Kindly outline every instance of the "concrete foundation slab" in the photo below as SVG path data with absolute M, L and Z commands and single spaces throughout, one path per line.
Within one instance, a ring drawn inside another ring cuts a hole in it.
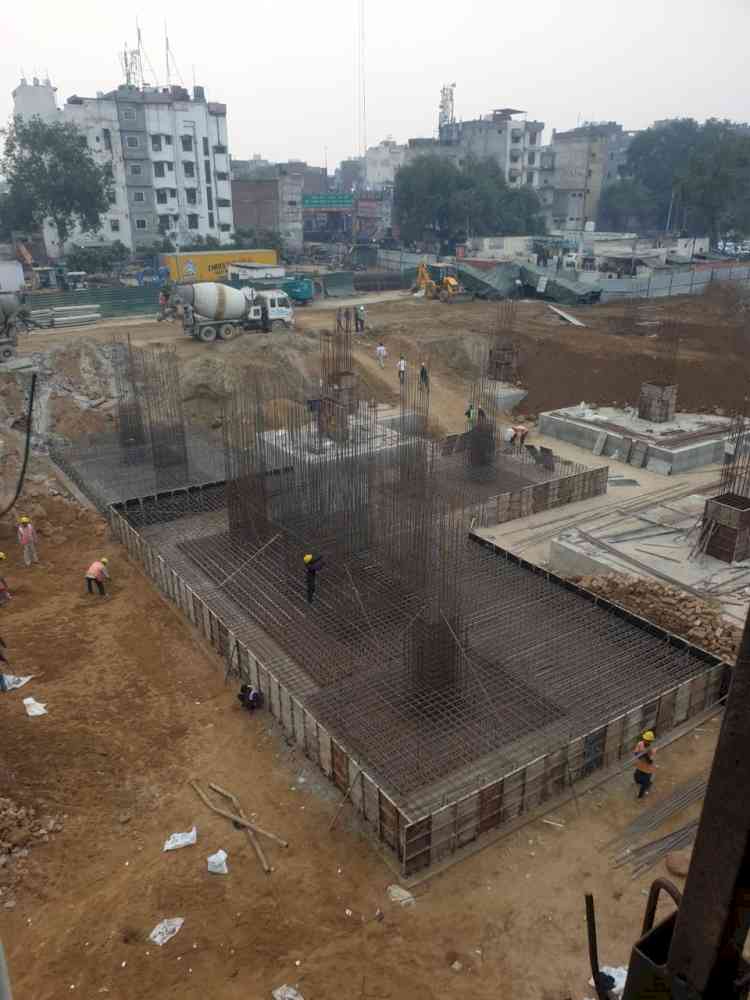
M 678 413 L 670 421 L 656 422 L 640 419 L 634 408 L 592 407 L 585 404 L 539 414 L 539 432 L 602 455 L 630 463 L 664 475 L 673 475 L 723 461 L 726 447 L 730 439 L 730 420 L 721 417 L 701 414 Z

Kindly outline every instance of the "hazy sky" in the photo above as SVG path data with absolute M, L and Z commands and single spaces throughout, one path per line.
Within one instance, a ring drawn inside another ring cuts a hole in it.
M 456 82 L 456 116 L 469 119 L 497 107 L 513 106 L 557 129 L 573 127 L 580 120 L 618 120 L 627 128 L 643 128 L 655 119 L 683 115 L 750 120 L 750 88 L 747 81 L 747 47 L 750 36 L 750 0 L 535 0 L 525 3 L 496 0 L 366 0 L 367 138 L 370 145 L 390 134 L 399 141 L 434 133 L 441 84 Z M 159 84 L 165 83 L 164 15 L 167 11 L 170 42 L 184 85 L 203 84 L 209 99 L 227 102 L 231 153 L 240 159 L 258 153 L 274 161 L 296 157 L 321 165 L 327 152 L 329 168 L 357 151 L 355 88 L 357 0 L 250 0 L 216 3 L 183 0 L 178 4 L 106 4 L 99 0 L 24 0 L 3 18 L 3 57 L 0 69 L 0 120 L 6 120 L 12 109 L 11 92 L 24 70 L 26 77 L 50 75 L 61 102 L 74 93 L 90 97 L 123 81 L 119 58 L 124 42 L 135 44 L 137 15 L 146 50 Z

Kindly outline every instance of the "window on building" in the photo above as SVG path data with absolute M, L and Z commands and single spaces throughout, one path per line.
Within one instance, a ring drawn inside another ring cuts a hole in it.
M 534 165 L 535 163 L 535 156 L 537 155 L 533 151 L 528 153 L 528 155 L 527 160 L 529 165 Z
M 164 134 L 163 138 L 166 146 L 171 146 L 172 144 L 172 135 L 170 134 Z
M 110 230 L 113 232 L 120 232 L 120 221 L 117 219 L 110 219 Z
M 152 135 L 151 140 L 152 150 L 158 152 L 162 151 L 162 139 L 161 135 Z
M 538 133 L 534 132 L 529 132 L 528 143 L 530 145 L 536 145 L 537 141 Z
M 170 214 L 160 214 L 158 218 L 159 218 L 159 230 L 163 233 L 169 230 L 170 226 Z
M 141 203 L 145 202 L 145 193 L 142 191 L 133 191 L 133 201 L 137 203 Z
M 174 165 L 172 162 L 166 161 L 166 167 L 168 172 L 173 172 L 174 170 Z
M 217 198 L 216 203 L 218 207 L 230 207 L 230 200 L 225 198 Z
M 117 198 L 116 191 L 112 188 L 108 193 L 109 204 L 116 204 Z
M 188 222 L 188 229 L 198 229 L 198 214 L 188 214 L 187 218 Z
M 208 156 L 209 152 L 209 145 L 207 137 L 203 137 L 202 141 L 203 153 L 204 156 Z
M 174 225 L 177 226 L 179 222 L 179 216 L 180 215 L 176 214 L 172 216 L 172 217 Z
M 218 181 L 227 181 L 229 178 L 227 172 L 221 172 L 217 171 L 215 174 L 215 179 Z
M 532 185 L 533 183 L 533 172 L 527 172 L 526 177 L 526 184 L 528 185 Z
M 111 131 L 108 129 L 103 129 L 102 131 L 105 147 L 108 151 L 112 152 L 112 148 Z
M 164 162 L 160 161 L 156 161 L 153 166 L 154 172 L 154 176 L 157 178 L 163 178 L 165 175 L 165 166 Z
M 186 196 L 186 201 L 188 205 L 193 205 L 197 204 L 197 189 L 193 188 L 187 188 L 185 192 Z
M 138 136 L 130 135 L 126 137 L 126 145 L 130 148 L 138 148 L 140 144 Z
M 181 140 L 182 150 L 185 152 L 192 152 L 193 148 L 193 140 L 191 135 L 182 135 Z
M 208 216 L 208 224 L 209 228 L 214 228 L 215 224 L 214 219 L 214 213 L 209 211 Z
M 195 175 L 195 166 L 193 162 L 189 161 L 183 161 L 183 170 L 185 177 L 193 178 Z
M 286 203 L 291 207 L 296 207 L 299 203 L 295 200 L 290 200 Z
M 207 209 L 212 210 L 213 208 L 213 198 L 212 189 L 207 186 L 206 191 Z
M 204 171 L 206 183 L 211 183 L 211 165 L 209 160 L 204 160 Z
M 144 218 L 136 218 L 135 222 L 136 224 L 136 229 L 143 230 L 147 229 L 147 220 Z
M 222 144 L 217 144 L 212 147 L 215 154 L 227 154 L 227 147 Z
M 156 193 L 156 198 L 157 204 L 166 204 L 168 199 L 167 196 L 167 191 L 164 189 L 159 189 Z
M 143 169 L 141 164 L 129 164 L 129 173 L 133 176 L 138 176 L 142 175 Z
M 225 232 L 229 232 L 231 229 L 231 225 L 227 223 L 221 223 L 219 226 L 220 231 Z
M 171 198 L 176 199 L 177 195 L 177 190 L 175 189 L 169 189 L 169 194 Z
M 122 117 L 123 121 L 136 121 L 136 112 L 134 108 L 123 108 L 122 113 Z

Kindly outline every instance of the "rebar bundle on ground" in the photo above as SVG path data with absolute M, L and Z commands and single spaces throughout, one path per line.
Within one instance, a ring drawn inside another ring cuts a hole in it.
M 636 878 L 662 860 L 669 853 L 690 846 L 695 839 L 699 823 L 697 819 L 665 836 L 636 848 L 627 850 L 616 859 L 614 866 L 618 868 L 628 864 L 633 865 L 632 878 Z

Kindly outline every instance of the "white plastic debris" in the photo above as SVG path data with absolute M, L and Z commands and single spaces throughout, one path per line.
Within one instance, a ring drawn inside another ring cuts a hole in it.
M 412 906 L 415 902 L 415 897 L 409 892 L 398 885 L 393 884 L 387 887 L 387 892 L 389 900 L 402 906 Z
M 184 918 L 180 917 L 166 918 L 156 925 L 149 936 L 150 940 L 159 946 L 162 946 L 179 932 L 184 922 Z
M 186 832 L 175 832 L 165 841 L 162 851 L 168 851 L 175 850 L 187 846 L 195 844 L 197 840 L 197 830 L 194 825 L 191 830 Z
M 599 968 L 601 973 L 608 975 L 614 979 L 615 984 L 611 992 L 615 998 L 620 998 L 624 990 L 627 977 L 627 968 L 623 967 L 613 967 L 603 966 Z M 589 981 L 590 986 L 594 986 L 593 977 Z
M 41 716 L 47 714 L 46 703 L 39 703 L 32 697 L 23 698 L 23 703 L 27 713 L 30 717 Z
M 207 861 L 208 871 L 217 874 L 228 874 L 228 868 L 226 862 L 228 856 L 226 851 L 220 849 L 215 853 L 207 857 Z
M 5 688 L 8 691 L 20 688 L 30 681 L 33 677 L 33 675 L 25 676 L 18 676 L 6 674 L 3 677 Z
M 303 995 L 293 987 L 292 987 L 285 984 L 272 991 L 273 1000 L 304 1000 Z

